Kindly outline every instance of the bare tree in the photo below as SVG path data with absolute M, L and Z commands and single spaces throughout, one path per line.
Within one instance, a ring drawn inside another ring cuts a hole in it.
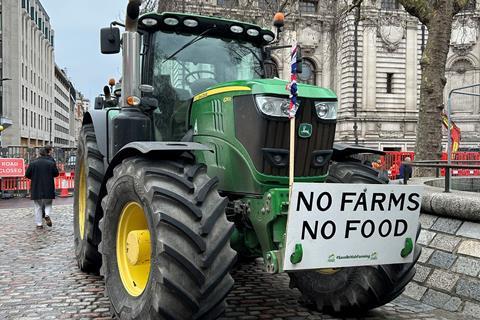
M 467 6 L 469 0 L 399 0 L 407 12 L 416 17 L 428 28 L 428 38 L 423 56 L 421 62 L 422 74 L 418 123 L 417 128 L 415 153 L 416 155 L 415 160 L 440 159 L 442 150 L 442 128 L 441 113 L 444 107 L 444 90 L 446 82 L 445 69 L 448 53 L 454 16 Z M 433 169 L 419 168 L 416 172 L 417 175 L 422 176 L 433 175 Z
M 158 10 L 158 0 L 144 0 L 142 4 L 141 11 L 143 13 L 153 12 Z M 161 1 L 164 2 L 169 2 L 167 1 Z

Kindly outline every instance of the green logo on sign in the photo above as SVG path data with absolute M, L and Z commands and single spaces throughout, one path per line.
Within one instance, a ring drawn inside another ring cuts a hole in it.
M 328 262 L 335 262 L 335 257 L 337 256 L 333 253 L 331 254 L 330 254 L 328 258 Z
M 307 138 L 311 137 L 312 133 L 312 125 L 308 123 L 301 123 L 299 127 L 298 135 L 302 138 Z

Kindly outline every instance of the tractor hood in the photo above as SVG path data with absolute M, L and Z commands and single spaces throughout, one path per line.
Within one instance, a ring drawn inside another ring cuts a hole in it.
M 244 80 L 225 82 L 208 88 L 208 89 L 194 97 L 194 101 L 199 100 L 205 97 L 220 93 L 237 91 L 246 92 L 250 91 L 251 94 L 263 94 L 284 95 L 288 97 L 289 93 L 286 88 L 288 82 L 277 78 L 273 79 L 264 79 Z M 306 84 L 298 84 L 298 97 L 309 98 L 336 99 L 337 97 L 333 91 L 329 89 Z

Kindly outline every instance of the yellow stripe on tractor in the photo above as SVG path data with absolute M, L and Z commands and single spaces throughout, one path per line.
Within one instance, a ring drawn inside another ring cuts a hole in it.
M 251 91 L 251 88 L 246 86 L 226 86 L 228 87 L 224 87 L 208 90 L 199 94 L 194 97 L 193 101 L 195 102 L 199 100 L 203 99 L 209 96 L 222 93 L 234 91 Z

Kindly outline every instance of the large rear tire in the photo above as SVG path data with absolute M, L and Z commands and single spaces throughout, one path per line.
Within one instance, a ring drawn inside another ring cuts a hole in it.
M 95 223 L 96 206 L 104 173 L 103 157 L 99 150 L 96 139 L 93 124 L 85 124 L 80 131 L 79 144 L 77 150 L 75 176 L 74 203 L 74 233 L 75 253 L 78 266 L 82 271 L 87 272 L 98 273 L 102 262 L 100 253 L 98 251 L 98 242 L 95 241 L 94 234 L 99 231 L 98 227 Z
M 401 294 L 406 286 L 411 280 L 416 272 L 414 266 L 420 255 L 421 247 L 416 244 L 414 254 L 414 263 L 343 268 L 334 270 L 320 271 L 307 271 L 290 273 L 291 285 L 299 289 L 305 302 L 315 308 L 320 312 L 347 313 L 368 310 L 385 304 L 391 301 Z M 356 183 L 379 184 L 388 182 L 379 175 L 379 172 L 369 167 L 356 162 L 333 163 L 330 168 L 327 183 Z
M 225 210 L 227 199 L 219 196 L 216 187 L 218 179 L 207 177 L 205 165 L 191 164 L 186 160 L 175 161 L 157 160 L 139 157 L 126 159 L 114 169 L 114 175 L 107 183 L 108 194 L 102 201 L 104 215 L 100 223 L 103 237 L 100 246 L 103 258 L 102 273 L 105 277 L 106 291 L 112 305 L 113 312 L 121 319 L 215 319 L 224 312 L 224 300 L 234 284 L 229 272 L 235 260 L 235 253 L 230 247 L 230 237 L 234 226 L 226 220 Z

